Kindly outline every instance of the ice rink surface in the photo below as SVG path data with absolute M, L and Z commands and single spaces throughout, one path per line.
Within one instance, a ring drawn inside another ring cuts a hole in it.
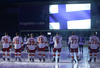
M 63 48 L 61 53 L 60 62 L 59 63 L 55 62 L 52 62 L 52 51 L 51 53 L 49 52 L 46 53 L 46 62 L 39 62 L 38 57 L 38 51 L 35 55 L 35 61 L 33 62 L 28 61 L 27 57 L 27 53 L 24 51 L 21 56 L 22 58 L 22 62 L 17 62 L 19 61 L 15 62 L 14 55 L 13 51 L 11 55 L 12 58 L 10 62 L 6 61 L 3 61 L 2 58 L 2 54 L 0 54 L 0 68 L 100 68 L 100 53 L 98 53 L 96 64 L 93 60 L 91 63 L 88 63 L 89 57 L 89 53 L 87 48 L 85 46 L 83 54 L 79 52 L 79 58 L 82 60 L 79 62 L 75 62 L 77 63 L 73 62 L 72 64 L 70 56 L 70 52 L 69 52 L 67 47 L 66 47 L 64 48 Z

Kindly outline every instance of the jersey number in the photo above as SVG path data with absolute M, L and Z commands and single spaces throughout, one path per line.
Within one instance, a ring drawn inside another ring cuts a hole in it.
M 97 40 L 92 39 L 92 44 L 97 44 Z
M 4 37 L 3 41 L 4 39 L 4 43 L 8 43 L 8 39 L 5 39 Z
M 77 43 L 77 39 L 72 39 L 72 45 L 75 41 L 75 45 Z
M 15 39 L 15 44 L 19 44 L 19 39 Z
M 59 39 L 56 39 L 57 44 L 59 44 Z
M 44 40 L 41 36 L 39 39 L 39 43 L 44 43 Z
M 28 45 L 35 45 L 35 41 L 28 41 L 31 43 Z

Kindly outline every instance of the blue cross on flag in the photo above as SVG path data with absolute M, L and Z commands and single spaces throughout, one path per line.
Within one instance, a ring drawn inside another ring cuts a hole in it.
M 52 29 L 91 29 L 91 21 L 90 17 L 91 19 L 91 14 L 90 10 L 91 8 L 91 4 L 87 3 L 89 4 L 66 4 L 54 5 L 50 5 L 49 8 L 49 28 Z

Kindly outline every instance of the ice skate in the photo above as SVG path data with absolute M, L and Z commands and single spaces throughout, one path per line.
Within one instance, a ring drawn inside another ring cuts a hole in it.
M 5 58 L 2 59 L 5 61 Z
M 94 58 L 94 62 L 96 62 L 96 58 Z
M 55 62 L 55 58 L 53 58 L 52 62 Z
M 17 57 L 15 57 L 15 61 L 17 61 Z
M 59 58 L 58 57 L 57 62 L 59 62 Z
M 91 59 L 87 62 L 91 62 L 92 60 L 92 58 L 89 58 Z
M 34 62 L 34 58 L 32 58 L 32 62 Z
M 21 62 L 21 58 L 19 58 L 20 63 Z
M 43 62 L 45 62 L 45 58 L 43 58 Z
M 77 59 L 78 63 L 81 59 Z
M 39 58 L 39 59 L 41 63 L 41 58 Z
M 11 59 L 7 58 L 8 61 L 11 61 L 9 60 Z
M 74 62 L 74 60 L 76 64 L 76 60 L 74 59 L 73 58 L 71 62 Z
M 31 61 L 31 58 L 29 58 L 29 61 Z

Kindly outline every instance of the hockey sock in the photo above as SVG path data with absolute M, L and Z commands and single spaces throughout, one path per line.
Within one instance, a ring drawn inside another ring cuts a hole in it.
M 35 55 L 34 53 L 31 54 L 32 56 L 33 59 Z
M 16 54 L 15 52 L 15 59 L 18 55 L 17 52 Z
M 31 62 L 32 55 L 31 57 L 31 53 L 28 53 L 28 58 Z
M 71 52 L 71 58 L 74 59 L 74 52 Z
M 94 53 L 94 58 L 98 57 L 97 56 L 97 53 Z
M 78 61 L 79 59 L 78 52 L 76 52 L 76 55 Z
M 43 54 L 43 58 L 45 58 L 45 54 Z
M 60 53 L 58 51 L 58 59 L 60 57 Z
M 3 58 L 5 58 L 5 52 L 3 52 Z
M 21 53 L 18 53 L 18 57 L 21 58 Z
M 54 51 L 53 57 L 54 59 L 56 55 Z
M 92 53 L 90 53 L 90 58 L 92 58 Z
M 10 57 L 10 53 L 8 51 L 7 53 L 7 58 L 9 58 Z
M 41 58 L 41 52 L 39 55 L 39 58 Z

